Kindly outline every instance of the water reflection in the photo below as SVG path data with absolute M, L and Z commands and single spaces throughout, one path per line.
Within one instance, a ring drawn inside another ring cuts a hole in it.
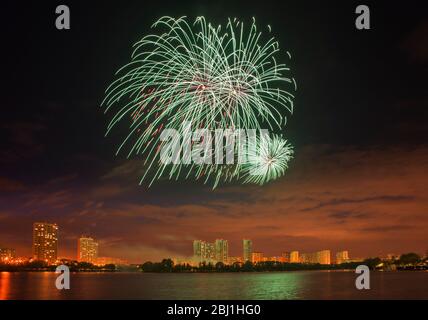
M 195 274 L 155 274 L 133 273 L 71 273 L 71 290 L 57 290 L 55 286 L 55 280 L 58 274 L 45 272 L 14 273 L 6 272 L 0 272 L 0 299 L 428 299 L 428 272 L 401 272 L 381 273 L 377 272 L 371 274 L 371 290 L 356 290 L 355 285 L 355 273 L 348 272 L 308 271 L 304 272 L 235 273 Z
M 5 300 L 9 298 L 10 282 L 10 276 L 11 278 L 10 272 L 0 272 L 0 300 Z
M 251 299 L 266 299 L 266 297 L 271 297 L 271 299 L 299 299 L 300 291 L 304 284 L 305 280 L 303 275 L 298 273 L 268 273 L 261 277 L 251 277 L 250 274 L 244 288 L 246 298 Z

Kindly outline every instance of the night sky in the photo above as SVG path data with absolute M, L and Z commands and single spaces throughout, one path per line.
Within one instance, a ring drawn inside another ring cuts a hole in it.
M 389 1 L 321 1 L 236 2 L 230 1 L 150 1 L 94 1 L 78 3 L 74 1 L 38 1 L 2 4 L 1 17 L 2 44 L 0 144 L 0 247 L 15 247 L 19 256 L 31 256 L 32 223 L 36 221 L 57 222 L 60 228 L 59 257 L 76 257 L 76 238 L 83 234 L 95 237 L 100 243 L 100 255 L 125 258 L 132 262 L 191 255 L 193 239 L 229 239 L 230 255 L 242 255 L 242 238 L 252 238 L 254 250 L 277 256 L 284 251 L 349 250 L 351 257 L 363 257 L 413 251 L 423 254 L 428 248 L 428 197 L 427 184 L 428 162 L 428 84 L 428 8 L 418 1 L 395 4 Z M 215 191 L 198 181 L 161 181 L 150 188 L 138 185 L 142 161 L 114 155 L 121 136 L 119 131 L 104 137 L 108 118 L 100 106 L 106 86 L 114 79 L 114 71 L 129 61 L 133 43 L 149 33 L 151 24 L 162 15 L 195 17 L 201 14 L 214 23 L 224 23 L 228 17 L 237 17 L 249 24 L 255 16 L 258 26 L 271 25 L 285 59 L 287 50 L 292 53 L 291 67 L 298 84 L 294 111 L 284 132 L 295 147 L 295 156 L 285 177 L 263 187 L 244 185 L 221 186 Z M 372 30 L 360 31 L 355 28 L 355 6 L 363 3 L 370 6 Z M 55 28 L 55 7 L 66 3 L 71 9 L 71 30 L 60 31 Z

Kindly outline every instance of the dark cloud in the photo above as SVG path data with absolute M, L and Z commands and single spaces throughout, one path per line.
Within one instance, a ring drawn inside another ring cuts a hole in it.
M 25 160 L 40 155 L 45 149 L 45 145 L 41 141 L 41 133 L 46 132 L 46 128 L 43 124 L 36 122 L 10 122 L 0 126 L 0 134 L 3 140 L 3 146 L 0 152 L 0 162 L 5 164 Z
M 361 231 L 368 232 L 372 232 L 381 233 L 390 232 L 401 231 L 406 230 L 415 229 L 415 226 L 401 225 L 391 225 L 387 226 L 378 226 L 365 228 L 361 229 Z
M 320 203 L 318 205 L 311 207 L 302 209 L 302 211 L 309 211 L 319 209 L 325 207 L 332 206 L 336 206 L 346 204 L 356 204 L 369 202 L 384 201 L 389 202 L 406 201 L 410 201 L 414 200 L 414 196 L 392 195 L 394 196 L 386 195 L 385 196 L 381 196 L 369 197 L 357 199 L 333 199 L 329 201 Z
M 0 177 L 0 192 L 12 192 L 21 191 L 25 189 L 26 188 L 24 184 L 22 182 L 6 178 L 2 177 Z
M 357 219 L 362 219 L 369 218 L 371 214 L 358 212 L 346 211 L 338 211 L 340 212 L 335 212 L 330 214 L 329 217 L 342 221 L 348 219 L 352 218 Z

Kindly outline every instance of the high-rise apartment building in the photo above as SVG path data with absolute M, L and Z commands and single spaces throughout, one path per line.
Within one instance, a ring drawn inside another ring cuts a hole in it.
M 217 262 L 221 262 L 225 264 L 229 263 L 228 262 L 228 241 L 223 239 L 216 239 L 215 242 L 215 259 Z
M 37 260 L 41 260 L 45 261 L 49 263 L 53 263 L 57 260 L 58 244 L 58 227 L 56 224 L 44 223 L 37 222 L 33 224 L 33 258 Z
M 216 258 L 216 252 L 215 243 L 207 242 L 205 242 L 205 252 L 204 256 L 207 262 L 212 261 Z
M 331 264 L 331 254 L 330 250 L 323 250 L 316 253 L 317 255 L 317 259 L 318 263 L 325 265 L 327 265 Z
M 290 263 L 298 263 L 300 262 L 299 253 L 298 251 L 291 251 L 290 254 Z
M 339 264 L 344 263 L 349 261 L 349 255 L 348 251 L 340 251 L 336 253 L 336 263 Z
M 201 240 L 194 240 L 193 243 L 193 255 L 196 259 L 196 257 L 201 257 L 202 255 L 203 245 L 203 241 Z
M 93 238 L 89 237 L 83 237 L 83 236 L 78 239 L 78 245 L 77 260 L 81 262 L 87 262 L 95 264 L 97 263 L 98 255 L 98 244 Z
M 252 261 L 252 252 L 253 254 L 252 247 L 252 241 L 248 239 L 243 239 L 243 258 L 244 262 L 248 261 Z
M 193 243 L 193 252 L 194 260 L 197 262 L 209 262 L 214 260 L 216 254 L 215 245 L 212 243 L 207 242 L 203 240 L 194 240 Z
M 331 264 L 331 255 L 330 250 L 323 250 L 318 252 L 310 253 L 304 253 L 300 255 L 300 262 L 302 263 L 317 264 L 321 264 L 326 265 Z

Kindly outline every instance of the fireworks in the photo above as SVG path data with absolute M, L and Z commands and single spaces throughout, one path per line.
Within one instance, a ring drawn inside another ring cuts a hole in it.
M 243 168 L 244 183 L 253 183 L 262 185 L 271 180 L 274 180 L 282 176 L 288 168 L 288 162 L 293 158 L 293 150 L 291 145 L 283 138 L 277 135 L 273 135 L 273 137 L 265 136 L 257 137 L 254 147 L 248 146 L 248 163 Z
M 131 62 L 120 69 L 117 74 L 118 78 L 107 88 L 103 104 L 106 112 L 114 112 L 107 129 L 107 133 L 120 124 L 127 126 L 127 133 L 117 152 L 128 147 L 128 158 L 132 155 L 143 155 L 145 172 L 141 180 L 150 179 L 149 185 L 163 176 L 170 179 L 189 178 L 202 179 L 206 182 L 214 180 L 214 187 L 221 181 L 232 181 L 240 177 L 241 165 L 217 164 L 161 163 L 160 154 L 166 143 L 160 139 L 161 132 L 166 128 L 173 129 L 183 132 L 183 123 L 192 123 L 186 130 L 190 132 L 203 128 L 213 131 L 219 129 L 235 131 L 241 129 L 260 129 L 281 130 L 285 125 L 287 112 L 292 112 L 294 95 L 290 92 L 297 90 L 294 79 L 286 75 L 291 71 L 285 64 L 278 64 L 275 58 L 279 51 L 278 42 L 272 37 L 265 39 L 264 34 L 256 28 L 255 19 L 247 29 L 243 23 L 235 19 L 228 19 L 226 26 L 214 26 L 206 21 L 204 17 L 198 17 L 193 24 L 189 24 L 185 17 L 180 18 L 162 17 L 152 26 L 160 33 L 146 36 L 134 45 Z M 269 166 L 266 172 L 269 177 L 254 180 L 247 178 L 246 182 L 266 182 L 279 176 L 285 171 L 276 166 Z M 270 26 L 266 32 L 270 34 Z

